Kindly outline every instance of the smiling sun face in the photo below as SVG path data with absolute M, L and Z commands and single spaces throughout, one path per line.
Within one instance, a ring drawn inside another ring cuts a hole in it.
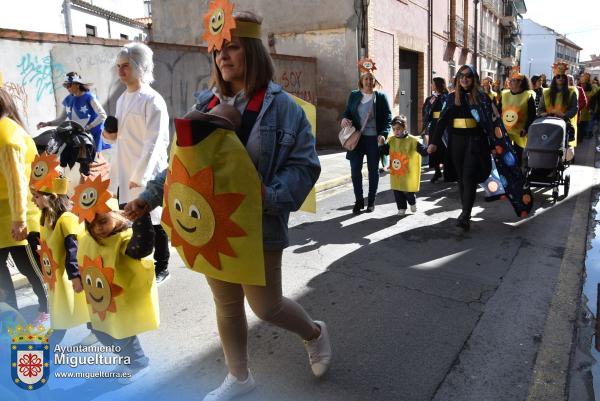
M 224 41 L 231 41 L 232 30 L 236 27 L 236 23 L 232 15 L 233 9 L 233 5 L 226 0 L 214 0 L 210 3 L 208 11 L 204 16 L 204 24 L 205 30 L 203 38 L 207 43 L 209 53 L 215 50 L 221 50 Z
M 108 213 L 111 209 L 106 203 L 111 197 L 108 187 L 111 180 L 104 180 L 103 182 L 99 174 L 93 180 L 86 177 L 84 182 L 76 187 L 73 197 L 73 213 L 79 216 L 79 222 L 86 220 L 91 223 L 94 219 L 96 213 Z
M 42 155 L 36 155 L 31 167 L 30 184 L 31 187 L 38 191 L 45 187 L 51 187 L 54 179 L 59 177 L 59 173 L 57 169 L 59 162 L 56 155 L 50 155 L 44 152 Z
M 408 173 L 408 158 L 405 154 L 398 152 L 390 152 L 390 174 L 395 175 L 402 176 Z
M 84 255 L 84 261 L 81 270 L 82 281 L 86 297 L 87 303 L 91 305 L 93 312 L 97 314 L 102 321 L 105 319 L 108 312 L 116 312 L 117 309 L 115 301 L 115 297 L 119 296 L 123 292 L 123 288 L 113 283 L 114 277 L 114 270 L 109 268 L 103 268 L 102 256 L 98 256 L 93 260 Z
M 506 128 L 510 129 L 516 125 L 519 119 L 519 111 L 517 108 L 511 107 L 513 108 L 508 108 L 502 112 L 502 119 Z
M 42 273 L 44 280 L 47 283 L 50 290 L 54 290 L 57 278 L 56 275 L 58 265 L 53 256 L 52 251 L 44 240 L 40 240 L 40 248 L 41 249 L 37 250 L 40 260 Z
M 216 269 L 221 269 L 219 253 L 233 257 L 237 256 L 228 241 L 228 237 L 238 237 L 245 236 L 246 232 L 231 219 L 231 215 L 237 210 L 244 198 L 245 194 L 233 193 L 215 194 L 213 172 L 211 167 L 206 167 L 190 177 L 187 170 L 179 158 L 175 155 L 171 168 L 168 172 L 164 197 L 166 204 L 163 213 L 163 223 L 171 228 L 171 240 L 174 247 L 182 246 L 187 265 L 192 267 L 199 253 Z

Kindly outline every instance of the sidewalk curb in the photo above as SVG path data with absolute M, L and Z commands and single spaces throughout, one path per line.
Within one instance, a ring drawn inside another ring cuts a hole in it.
M 321 183 L 317 183 L 315 186 L 316 193 L 317 193 L 337 187 L 345 184 L 349 182 L 351 182 L 351 175 L 349 174 L 347 175 L 341 176 Z
M 575 344 L 577 314 L 580 307 L 587 246 L 587 238 L 591 197 L 593 187 L 598 184 L 598 172 L 595 171 L 593 185 L 580 193 L 576 202 L 569 230 L 569 234 L 562 260 L 558 279 L 545 323 L 540 346 L 538 350 L 533 370 L 533 375 L 526 401 L 564 401 L 568 394 L 568 375 L 572 351 Z M 585 239 L 581 239 L 581 232 L 585 233 Z M 596 149 L 591 146 L 591 153 Z

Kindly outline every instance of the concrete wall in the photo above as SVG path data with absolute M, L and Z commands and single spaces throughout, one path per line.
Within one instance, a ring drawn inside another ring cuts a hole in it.
M 62 101 L 68 93 L 62 86 L 65 72 L 78 71 L 86 81 L 94 84 L 92 88 L 109 114 L 114 114 L 117 100 L 125 88 L 118 80 L 114 66 L 115 58 L 120 46 L 128 42 L 93 38 L 94 44 L 69 43 L 65 35 L 47 35 L 35 36 L 42 42 L 1 38 L 14 34 L 14 31 L 0 31 L 0 52 L 3 56 L 0 62 L 0 71 L 4 78 L 5 86 L 14 96 L 30 132 L 35 135 L 37 122 L 52 120 L 62 111 Z M 184 115 L 194 104 L 194 93 L 208 87 L 211 63 L 205 47 L 195 46 L 181 46 L 151 43 L 155 56 L 155 81 L 153 85 L 165 98 L 171 119 Z M 287 91 L 315 104 L 317 99 L 316 70 L 316 61 L 310 58 L 275 55 L 274 60 L 277 72 L 276 79 Z
M 531 66 L 531 75 L 537 75 L 544 73 L 550 79 L 552 76 L 552 66 L 555 60 L 556 48 L 556 35 L 548 29 L 528 19 L 524 19 L 521 24 L 522 36 L 521 63 L 520 67 L 523 73 L 528 74 L 529 70 L 529 61 L 532 57 Z

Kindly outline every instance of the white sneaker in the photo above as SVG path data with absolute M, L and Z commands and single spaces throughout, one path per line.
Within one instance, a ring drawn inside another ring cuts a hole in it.
M 251 392 L 256 386 L 255 381 L 250 371 L 248 371 L 248 377 L 243 383 L 230 373 L 229 372 L 222 384 L 216 389 L 207 394 L 203 399 L 203 401 L 227 401 L 233 398 Z
M 413 214 L 414 213 L 417 211 L 417 207 L 415 203 L 414 205 L 410 205 L 410 210 Z
M 397 215 L 400 216 L 404 216 L 406 212 L 406 209 L 399 209 Z
M 324 375 L 328 368 L 331 360 L 332 352 L 330 341 L 327 328 L 324 322 L 320 321 L 314 321 L 315 324 L 319 325 L 321 332 L 320 336 L 316 339 L 309 341 L 304 341 L 305 347 L 309 355 L 309 360 L 313 374 L 317 377 L 320 377 Z
M 86 346 L 90 346 L 98 342 L 99 341 L 95 334 L 92 332 L 90 332 L 87 336 L 82 339 L 77 345 Z

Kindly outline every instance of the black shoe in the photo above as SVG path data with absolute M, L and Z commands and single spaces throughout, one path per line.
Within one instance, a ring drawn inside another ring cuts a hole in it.
M 442 175 L 441 171 L 437 170 L 436 170 L 433 176 L 430 180 L 431 183 L 434 183 L 442 177 Z
M 355 203 L 352 211 L 354 215 L 362 214 L 361 213 L 361 209 L 365 208 L 364 207 L 364 201 L 357 201 Z
M 166 281 L 170 276 L 170 274 L 168 270 L 166 269 L 156 273 L 156 283 L 159 285 Z
M 470 216 L 466 214 L 462 213 L 461 213 L 457 219 L 456 224 L 456 226 L 461 228 L 465 231 L 469 231 L 470 227 Z
M 366 210 L 366 213 L 370 213 L 374 211 L 374 206 L 375 208 L 374 204 L 369 204 Z

